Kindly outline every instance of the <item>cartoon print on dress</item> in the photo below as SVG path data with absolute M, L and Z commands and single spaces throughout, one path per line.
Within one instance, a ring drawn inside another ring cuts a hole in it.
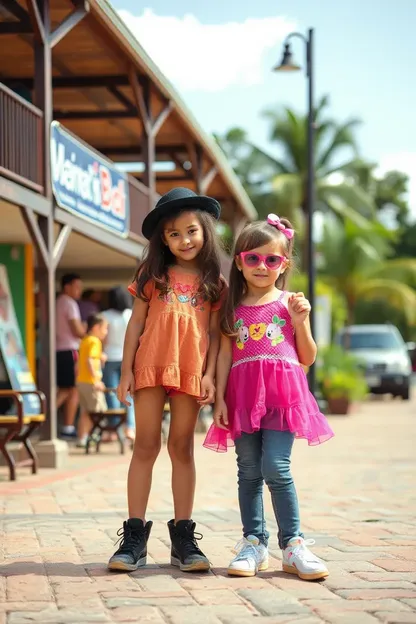
M 249 331 L 248 327 L 244 325 L 243 319 L 239 319 L 235 324 L 235 328 L 238 332 L 236 343 L 237 348 L 241 350 L 245 348 L 244 347 L 245 343 L 249 340 Z
M 266 332 L 267 327 L 265 323 L 257 323 L 255 324 L 251 324 L 249 327 L 249 332 L 250 336 L 253 340 L 257 341 L 261 340 Z
M 267 326 L 266 334 L 267 338 L 271 341 L 271 346 L 276 346 L 280 343 L 285 339 L 281 328 L 286 325 L 286 321 L 283 319 L 279 319 L 278 315 L 274 315 L 272 319 L 272 323 Z

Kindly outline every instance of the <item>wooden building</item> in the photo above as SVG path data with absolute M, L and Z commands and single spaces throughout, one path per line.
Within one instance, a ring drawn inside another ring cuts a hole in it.
M 48 424 L 43 433 L 46 441 L 56 440 L 55 372 L 55 305 L 57 274 L 70 269 L 88 274 L 90 280 L 108 279 L 118 283 L 121 277 L 130 274 L 146 243 L 141 236 L 141 222 L 159 196 L 174 186 L 186 186 L 200 193 L 216 197 L 222 204 L 222 220 L 235 232 L 257 213 L 219 148 L 201 128 L 173 88 L 138 43 L 116 12 L 106 0 L 0 0 L 0 243 L 31 243 L 34 250 L 34 272 L 39 294 L 41 362 L 38 386 L 47 395 L 49 410 Z M 103 199 L 96 211 L 90 207 L 97 189 L 97 170 L 109 172 L 111 184 L 105 189 L 106 180 L 101 178 L 101 195 L 120 193 L 120 202 L 110 210 Z M 114 163 L 136 162 L 134 174 L 118 176 Z M 84 194 L 81 204 L 71 205 L 75 193 Z

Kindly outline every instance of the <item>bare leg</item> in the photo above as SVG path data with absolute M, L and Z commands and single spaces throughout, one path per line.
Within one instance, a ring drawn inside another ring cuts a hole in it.
M 174 503 L 175 522 L 190 519 L 192 515 L 195 487 L 194 439 L 194 432 L 200 407 L 195 398 L 184 394 L 178 394 L 171 397 L 171 421 L 168 441 L 167 445 L 172 464 L 172 488 Z
M 81 411 L 78 424 L 78 438 L 82 440 L 82 439 L 86 437 L 91 429 L 92 424 L 89 416 L 87 412 L 83 409 L 81 409 Z
M 78 389 L 75 387 L 68 389 L 68 397 L 65 405 L 64 422 L 64 426 L 73 426 L 74 424 L 75 418 L 79 403 Z
M 69 393 L 69 389 L 65 388 L 59 388 L 57 394 L 57 409 L 58 409 L 64 404 L 68 397 Z
M 137 433 L 128 475 L 128 496 L 129 518 L 138 518 L 144 520 L 151 486 L 153 465 L 159 453 L 161 445 L 161 427 L 163 411 L 166 395 L 163 387 L 159 386 L 151 388 L 145 388 L 136 392 L 134 396 L 136 428 Z

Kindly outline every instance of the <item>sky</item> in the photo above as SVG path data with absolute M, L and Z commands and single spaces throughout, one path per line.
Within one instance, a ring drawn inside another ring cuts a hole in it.
M 416 219 L 416 81 L 413 76 L 416 57 L 416 38 L 413 33 L 416 22 L 416 0 L 350 0 L 341 4 L 330 0 L 293 0 L 285 3 L 274 0 L 213 0 L 206 2 L 191 0 L 144 0 L 112 0 L 113 4 L 148 53 L 175 87 L 204 129 L 209 132 L 223 133 L 235 125 L 245 128 L 252 140 L 264 148 L 268 146 L 268 127 L 262 111 L 288 106 L 306 113 L 306 81 L 303 73 L 283 75 L 270 71 L 281 59 L 282 44 L 286 35 L 295 30 L 303 33 L 314 27 L 315 53 L 315 99 L 327 93 L 330 97 L 330 115 L 341 122 L 356 116 L 363 121 L 357 133 L 361 154 L 365 159 L 378 164 L 380 173 L 393 169 L 404 171 L 410 176 L 409 198 L 413 215 Z M 304 61 L 305 48 L 300 40 L 293 40 L 293 51 L 300 64 Z

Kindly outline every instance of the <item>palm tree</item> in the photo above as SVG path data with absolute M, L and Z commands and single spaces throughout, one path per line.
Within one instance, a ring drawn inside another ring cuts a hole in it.
M 271 121 L 270 141 L 277 147 L 281 154 L 280 159 L 264 151 L 249 141 L 247 135 L 243 130 L 235 128 L 228 132 L 223 139 L 217 139 L 232 164 L 253 201 L 260 216 L 263 216 L 272 209 L 292 218 L 300 230 L 304 230 L 308 209 L 307 184 L 307 118 L 297 114 L 288 107 L 277 112 L 269 111 L 264 114 Z M 328 97 L 323 97 L 316 108 L 314 116 L 315 122 L 316 186 L 316 209 L 345 217 L 360 225 L 375 215 L 375 204 L 370 195 L 357 185 L 355 180 L 344 173 L 357 159 L 357 147 L 354 134 L 359 122 L 356 118 L 340 124 L 328 117 L 327 112 L 329 101 Z
M 337 291 L 345 296 L 348 314 L 348 324 L 353 323 L 355 310 L 359 300 L 376 301 L 386 301 L 392 306 L 404 312 L 407 321 L 410 326 L 416 322 L 416 292 L 409 284 L 416 284 L 416 260 L 408 258 L 389 259 L 395 234 L 386 230 L 379 222 L 367 222 L 364 228 L 347 219 L 343 224 L 334 219 L 328 218 L 325 225 L 324 239 L 321 248 L 323 263 L 323 279 Z
M 357 159 L 345 167 L 344 174 L 352 181 L 353 181 L 373 198 L 378 214 L 382 215 L 389 211 L 390 222 L 392 217 L 399 227 L 408 228 L 409 206 L 406 196 L 408 192 L 409 179 L 408 175 L 402 172 L 394 170 L 388 171 L 382 176 L 376 174 L 377 165 Z

